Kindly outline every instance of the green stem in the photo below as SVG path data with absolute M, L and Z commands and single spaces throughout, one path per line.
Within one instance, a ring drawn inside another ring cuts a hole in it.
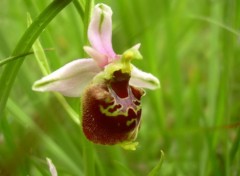
M 37 38 L 45 28 L 50 22 L 63 8 L 69 4 L 72 0 L 55 0 L 41 13 L 26 31 L 18 43 L 15 49 L 12 54 L 12 56 L 16 56 L 29 51 L 32 45 Z M 1 88 L 0 95 L 0 114 L 3 114 L 10 91 L 14 82 L 16 76 L 24 60 L 25 59 L 20 59 L 22 60 L 17 60 L 12 62 L 12 63 L 7 64 L 1 76 L 0 81 Z
M 90 0 L 86 1 L 85 7 L 84 22 L 84 44 L 87 44 L 88 42 L 88 37 L 87 39 L 88 34 L 87 36 L 88 27 L 91 15 L 92 9 L 94 2 L 94 0 Z
M 93 144 L 85 139 L 83 141 L 83 147 L 84 145 L 83 152 L 84 160 L 85 166 L 84 164 L 85 171 L 85 175 L 88 176 L 94 176 L 95 174 L 95 165 L 94 152 L 94 148 Z M 84 23 L 84 44 L 86 45 L 88 43 L 87 32 L 90 19 L 93 5 L 94 5 L 94 0 L 87 0 L 85 6 Z

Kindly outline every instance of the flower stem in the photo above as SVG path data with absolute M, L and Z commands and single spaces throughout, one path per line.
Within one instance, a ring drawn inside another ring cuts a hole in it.
M 87 36 L 88 31 L 88 27 L 91 15 L 92 9 L 94 2 L 94 0 L 87 0 L 85 6 L 84 22 L 84 43 L 85 45 L 88 44 L 88 36 L 87 38 L 88 34 Z
M 94 176 L 95 174 L 95 170 L 94 147 L 92 143 L 88 141 L 84 138 L 83 141 L 83 152 L 84 160 L 85 166 L 84 164 L 85 171 L 85 175 L 88 176 Z M 90 19 L 93 5 L 94 5 L 94 0 L 87 0 L 85 6 L 84 23 L 84 44 L 86 45 L 88 42 L 87 32 Z

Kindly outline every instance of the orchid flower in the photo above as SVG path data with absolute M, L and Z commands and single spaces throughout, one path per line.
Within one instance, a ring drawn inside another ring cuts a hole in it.
M 138 132 L 141 120 L 141 98 L 145 93 L 142 88 L 155 89 L 160 86 L 159 80 L 151 74 L 143 72 L 130 63 L 134 59 L 143 59 L 139 51 L 140 43 L 127 50 L 121 55 L 116 54 L 112 47 L 112 11 L 110 7 L 104 4 L 97 4 L 94 8 L 88 29 L 88 38 L 91 46 L 84 46 L 85 52 L 92 58 L 77 59 L 67 64 L 50 74 L 35 82 L 33 86 L 33 90 L 42 92 L 49 91 L 55 91 L 70 97 L 82 97 L 82 128 L 85 135 L 89 140 L 97 144 L 110 145 L 119 144 L 123 146 L 132 148 L 136 144 L 135 140 Z

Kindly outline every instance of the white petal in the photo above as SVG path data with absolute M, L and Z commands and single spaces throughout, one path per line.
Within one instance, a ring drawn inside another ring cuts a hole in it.
M 144 72 L 140 70 L 134 66 L 132 68 L 130 81 L 130 85 L 138 87 L 146 88 L 151 89 L 156 89 L 160 87 L 160 83 L 158 79 L 159 78 L 157 78 L 151 74 L 149 73 Z
M 58 176 L 56 168 L 52 162 L 51 159 L 47 158 L 46 158 L 49 168 L 51 175 L 52 176 Z
M 77 59 L 67 64 L 50 74 L 35 82 L 33 86 L 33 90 L 38 91 L 44 92 L 47 91 L 55 91 L 60 93 L 66 96 L 73 97 L 79 97 L 85 87 L 92 79 L 95 75 L 101 71 L 101 70 L 93 59 Z
M 109 57 L 110 58 L 115 58 L 116 55 L 112 48 L 112 18 L 111 20 L 112 15 L 112 11 L 110 7 L 106 5 L 102 4 L 97 4 L 94 9 L 93 13 L 88 29 L 88 36 L 91 46 L 99 52 Z

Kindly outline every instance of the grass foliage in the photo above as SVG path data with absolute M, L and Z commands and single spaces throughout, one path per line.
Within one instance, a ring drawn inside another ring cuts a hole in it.
M 239 29 L 240 25 L 240 2 L 236 0 L 204 0 L 200 1 L 184 0 L 110 0 L 97 1 L 83 0 L 57 0 L 53 1 L 45 0 L 38 1 L 30 0 L 0 0 L 0 7 L 0 145 L 0 176 L 17 175 L 23 176 L 30 175 L 50 175 L 46 158 L 50 158 L 56 167 L 59 175 L 68 176 L 72 175 L 101 176 L 109 175 L 120 176 L 141 176 L 150 175 L 183 176 L 191 175 L 206 176 L 210 175 L 225 176 L 235 176 L 240 175 L 240 154 L 239 150 L 240 132 L 240 57 Z M 86 31 L 93 3 L 104 2 L 113 8 L 113 45 L 117 53 L 121 53 L 140 41 L 143 60 L 134 63 L 140 68 L 157 76 L 161 82 L 161 89 L 154 91 L 147 91 L 147 95 L 143 99 L 143 109 L 141 129 L 137 140 L 140 144 L 136 151 L 127 151 L 117 146 L 102 146 L 93 144 L 87 141 L 83 135 L 77 117 L 81 115 L 80 98 L 65 98 L 58 94 L 33 92 L 31 88 L 33 82 L 48 73 L 77 58 L 87 57 L 83 50 L 83 46 L 87 44 Z M 49 65 L 49 70 L 44 70 L 40 63 Z M 29 23 L 30 15 L 33 21 L 32 25 L 28 29 Z

